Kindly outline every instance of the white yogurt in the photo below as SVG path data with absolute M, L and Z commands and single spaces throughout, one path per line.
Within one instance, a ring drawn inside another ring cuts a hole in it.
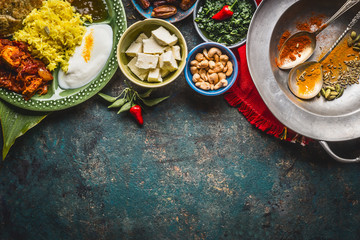
M 103 24 L 89 26 L 83 38 L 81 46 L 77 47 L 73 56 L 70 58 L 68 72 L 66 73 L 60 70 L 58 77 L 59 86 L 64 89 L 73 89 L 81 87 L 92 81 L 100 72 L 106 63 L 111 53 L 113 42 L 113 30 L 109 25 Z

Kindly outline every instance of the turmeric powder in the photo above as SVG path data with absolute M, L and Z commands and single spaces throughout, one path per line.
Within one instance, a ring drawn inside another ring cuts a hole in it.
M 322 76 L 322 72 L 321 65 L 320 63 L 314 63 L 316 64 L 312 64 L 306 68 L 303 72 L 298 71 L 297 74 L 297 81 L 298 91 L 299 95 L 308 95 L 312 93 L 314 91 L 316 83 L 321 80 Z
M 342 75 L 343 71 L 347 69 L 345 62 L 350 61 L 355 59 L 360 55 L 350 47 L 347 44 L 347 38 L 344 38 L 328 56 L 322 61 L 324 76 L 324 82 L 328 82 L 333 84 L 337 82 L 340 75 Z

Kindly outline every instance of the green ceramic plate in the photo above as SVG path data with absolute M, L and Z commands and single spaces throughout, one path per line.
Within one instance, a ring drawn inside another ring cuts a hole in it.
M 127 27 L 125 11 L 121 1 L 117 0 L 106 0 L 109 11 L 109 17 L 104 21 L 96 23 L 102 23 L 109 24 L 112 28 L 114 33 L 113 38 L 113 47 L 112 52 L 105 66 L 95 79 L 83 87 L 76 89 L 64 90 L 59 87 L 57 79 L 58 71 L 53 72 L 54 79 L 49 87 L 49 90 L 47 94 L 42 96 L 36 95 L 27 101 L 20 95 L 4 89 L 0 89 L 0 98 L 13 105 L 27 110 L 38 111 L 57 111 L 72 107 L 81 103 L 87 100 L 99 92 L 111 79 L 115 73 L 118 67 L 116 54 L 117 44 Z

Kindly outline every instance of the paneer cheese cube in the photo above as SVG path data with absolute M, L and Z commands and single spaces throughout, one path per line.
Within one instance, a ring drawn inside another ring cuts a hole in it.
M 174 60 L 178 60 L 180 61 L 181 59 L 180 46 L 176 45 L 171 47 L 173 48 L 171 49 L 174 57 L 176 59 Z
M 163 53 L 160 57 L 160 68 L 163 69 L 169 70 L 171 72 L 176 70 L 177 68 L 178 70 L 178 65 L 172 53 L 172 51 L 170 51 Z
M 159 60 L 159 56 L 158 55 L 154 55 L 148 54 L 141 53 L 137 54 L 137 60 L 135 66 L 142 69 L 152 69 L 156 68 Z
M 142 42 L 139 43 L 133 42 L 126 51 L 125 53 L 129 56 L 131 57 L 135 57 L 137 54 L 142 52 L 143 46 Z
M 132 58 L 130 62 L 127 65 L 132 72 L 139 78 L 144 81 L 146 78 L 148 74 L 149 70 L 139 69 L 141 68 L 136 67 L 137 57 L 133 57 L 135 58 Z
M 148 39 L 148 37 L 143 33 L 141 33 L 137 38 L 135 41 L 137 43 L 142 43 L 144 39 Z
M 158 68 L 156 68 L 152 70 L 151 69 L 148 75 L 148 79 L 147 77 L 148 82 L 162 82 L 161 74 L 160 73 L 160 69 Z
M 150 54 L 162 54 L 164 51 L 165 47 L 162 46 L 158 44 L 158 42 L 152 37 L 148 38 L 150 39 L 144 39 L 143 42 L 143 53 Z
M 160 74 L 162 78 L 166 77 L 170 72 L 168 69 L 160 69 Z
M 166 45 L 172 46 L 176 44 L 178 40 L 178 39 L 175 35 L 171 35 L 169 31 L 163 27 L 162 26 L 157 29 L 152 31 L 152 35 L 159 43 L 159 44 L 167 46 Z
M 172 47 L 171 46 L 167 46 L 166 48 L 165 46 L 164 52 L 171 51 L 172 51 Z

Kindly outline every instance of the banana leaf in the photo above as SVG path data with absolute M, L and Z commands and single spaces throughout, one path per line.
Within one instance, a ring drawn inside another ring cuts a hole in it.
M 3 137 L 3 146 L 2 157 L 4 161 L 10 149 L 15 142 L 15 140 L 23 135 L 30 129 L 34 127 L 42 121 L 46 117 L 48 113 L 34 112 L 22 110 L 0 100 L 0 117 L 2 129 Z

